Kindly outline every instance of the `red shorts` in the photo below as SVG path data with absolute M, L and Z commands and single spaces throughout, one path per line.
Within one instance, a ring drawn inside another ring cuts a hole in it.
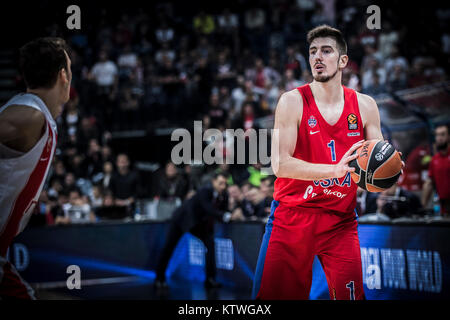
M 18 299 L 33 300 L 35 299 L 33 290 L 21 277 L 13 265 L 8 261 L 4 257 L 0 256 L 0 300 L 5 299 Z
M 253 297 L 266 300 L 279 299 L 288 300 L 309 298 L 312 279 L 312 267 L 314 258 L 317 254 L 326 276 L 331 299 L 348 300 L 355 300 L 364 299 L 361 258 L 357 227 L 356 215 L 338 216 L 318 209 L 291 207 L 287 207 L 273 200 L 272 211 L 266 226 L 266 231 L 262 242 L 255 275 L 253 290 Z

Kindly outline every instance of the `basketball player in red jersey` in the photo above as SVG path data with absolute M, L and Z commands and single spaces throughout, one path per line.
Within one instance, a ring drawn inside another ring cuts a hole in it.
M 352 153 L 363 144 L 364 139 L 383 139 L 378 108 L 373 98 L 345 87 L 341 84 L 342 72 L 348 61 L 346 42 L 339 30 L 323 25 L 310 31 L 307 38 L 309 45 L 309 60 L 314 82 L 282 94 L 276 110 L 272 148 L 272 168 L 277 177 L 271 213 L 261 247 L 253 287 L 253 297 L 260 299 L 308 299 L 311 285 L 313 258 L 317 255 L 326 275 L 331 299 L 364 299 L 361 261 L 355 208 L 357 187 L 349 174 L 355 170 L 347 164 L 358 156 Z
M 27 86 L 27 92 L 16 95 L 0 108 L 0 300 L 9 298 L 24 299 L 34 299 L 34 292 L 22 279 L 14 267 L 7 259 L 7 251 L 14 237 L 24 229 L 36 204 L 42 189 L 52 161 L 56 146 L 57 132 L 57 126 L 55 120 L 61 113 L 63 104 L 69 100 L 70 85 L 72 76 L 71 71 L 71 63 L 64 40 L 57 38 L 41 38 L 26 44 L 20 51 L 20 63 L 24 79 Z

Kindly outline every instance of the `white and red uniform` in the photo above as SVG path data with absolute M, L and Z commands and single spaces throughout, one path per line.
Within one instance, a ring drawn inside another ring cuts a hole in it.
M 45 104 L 36 94 L 18 94 L 0 108 L 0 113 L 10 106 L 16 105 L 27 106 L 41 111 L 45 116 L 46 121 L 44 134 L 32 149 L 25 153 L 20 153 L 0 144 L 0 297 L 34 298 L 32 289 L 22 280 L 16 270 L 6 259 L 7 251 L 14 237 L 24 229 L 27 224 L 40 195 L 55 152 L 57 136 L 57 126 L 50 112 Z

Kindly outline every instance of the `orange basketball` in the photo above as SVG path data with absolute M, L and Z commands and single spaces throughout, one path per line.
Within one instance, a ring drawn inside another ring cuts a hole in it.
M 389 188 L 396 183 L 401 173 L 402 165 L 402 161 L 400 155 L 390 143 L 382 140 L 369 140 L 364 142 L 362 146 L 355 151 L 359 156 L 357 159 L 353 160 L 348 165 L 355 168 L 355 172 L 351 173 L 352 178 L 355 183 L 362 188 L 370 192 L 380 192 Z

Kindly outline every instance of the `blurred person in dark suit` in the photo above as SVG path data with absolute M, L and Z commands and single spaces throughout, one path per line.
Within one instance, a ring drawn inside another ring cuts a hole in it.
M 138 176 L 136 172 L 130 169 L 130 164 L 129 157 L 125 154 L 119 154 L 116 160 L 117 172 L 114 172 L 111 178 L 109 187 L 111 190 L 115 199 L 115 204 L 118 206 L 123 206 L 128 207 L 131 212 L 134 208 L 135 201 L 137 196 L 138 180 Z
M 214 220 L 226 222 L 230 221 L 232 215 L 228 211 L 227 176 L 222 173 L 216 173 L 211 182 L 200 188 L 195 195 L 184 202 L 174 213 L 169 228 L 165 244 L 160 257 L 156 272 L 155 287 L 157 290 L 166 289 L 168 288 L 165 278 L 165 272 L 170 259 L 175 248 L 179 240 L 185 232 L 190 232 L 201 240 L 205 245 L 207 250 L 206 255 L 206 280 L 204 284 L 206 288 L 213 288 L 221 286 L 215 280 L 216 270 L 215 259 L 214 236 Z
M 377 209 L 377 206 L 376 201 L 378 197 L 379 193 L 375 193 L 369 192 L 359 187 L 358 186 L 357 193 L 357 201 L 356 210 L 358 215 L 361 216 L 365 214 L 367 214 L 376 213 Z
M 419 198 L 413 193 L 406 190 L 402 188 L 396 183 L 391 188 L 387 189 L 380 193 L 376 201 L 377 207 L 377 212 L 386 214 L 389 218 L 393 219 L 403 217 L 410 217 L 421 213 L 422 206 Z

